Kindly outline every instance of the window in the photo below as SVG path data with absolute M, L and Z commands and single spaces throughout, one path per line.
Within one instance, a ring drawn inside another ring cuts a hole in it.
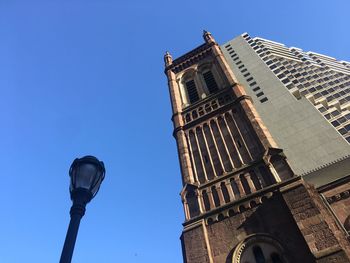
M 265 263 L 266 261 L 263 253 L 261 248 L 259 246 L 255 246 L 254 248 L 253 246 L 253 252 L 255 260 L 256 263 Z
M 343 135 L 347 133 L 347 130 L 344 128 L 342 128 L 338 130 L 339 133 Z
M 193 103 L 199 100 L 199 96 L 197 90 L 194 80 L 191 80 L 186 82 L 186 86 L 188 97 L 190 102 Z
M 336 120 L 334 121 L 332 121 L 331 124 L 335 127 L 339 126 L 341 124 Z
M 341 113 L 337 110 L 334 111 L 333 112 L 332 110 L 331 115 L 335 117 L 336 116 L 340 114 Z
M 286 86 L 288 89 L 294 88 L 292 87 L 295 86 L 291 83 Z
M 323 113 L 324 112 L 327 110 L 325 107 L 321 106 L 322 107 L 318 108 L 319 111 Z
M 343 117 L 338 118 L 338 120 L 340 123 L 344 123 L 348 120 L 346 118 L 342 116 Z
M 233 253 L 231 263 L 286 263 L 288 259 L 285 254 L 285 250 L 277 240 L 268 235 L 264 234 L 258 234 L 248 238 L 242 243 L 236 247 Z
M 261 89 L 260 88 L 259 86 L 256 87 L 252 90 L 255 92 Z
M 214 92 L 218 91 L 218 87 L 214 77 L 211 71 L 206 71 L 208 72 L 203 73 L 203 76 L 207 87 L 210 93 L 214 93 Z
M 271 256 L 272 263 L 282 263 L 282 261 L 280 257 L 277 253 L 272 253 Z

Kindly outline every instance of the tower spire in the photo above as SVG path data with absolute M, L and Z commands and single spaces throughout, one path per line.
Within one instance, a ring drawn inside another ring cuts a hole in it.
M 167 50 L 164 56 L 164 60 L 165 64 L 166 67 L 172 64 L 173 60 L 172 56 L 171 55 Z
M 216 43 L 216 42 L 211 33 L 205 30 L 203 30 L 203 37 L 206 43 Z

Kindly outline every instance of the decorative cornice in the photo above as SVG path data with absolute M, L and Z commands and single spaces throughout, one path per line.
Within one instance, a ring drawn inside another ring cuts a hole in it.
M 166 72 L 171 69 L 174 73 L 177 73 L 187 68 L 211 54 L 211 47 L 216 44 L 214 43 L 205 43 L 178 58 L 172 61 L 172 63 L 168 66 L 166 66 L 165 71 Z

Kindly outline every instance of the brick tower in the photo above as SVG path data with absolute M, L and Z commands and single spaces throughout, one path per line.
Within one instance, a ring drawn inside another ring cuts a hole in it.
M 282 150 L 278 147 L 261 120 L 243 86 L 239 84 L 227 63 L 219 46 L 209 32 L 204 31 L 203 36 L 205 43 L 182 56 L 174 60 L 168 52 L 164 56 L 165 66 L 173 112 L 174 136 L 177 143 L 183 186 L 181 193 L 185 214 L 184 228 L 181 237 L 184 261 L 188 263 L 220 263 L 307 262 L 349 262 L 346 236 L 337 225 L 335 220 L 315 190 L 293 173 Z

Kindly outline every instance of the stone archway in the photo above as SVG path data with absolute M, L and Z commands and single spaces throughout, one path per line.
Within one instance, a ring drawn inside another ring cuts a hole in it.
M 232 256 L 232 263 L 289 263 L 287 256 L 286 251 L 280 243 L 270 235 L 261 233 L 248 236 L 245 240 L 239 243 L 234 250 Z

